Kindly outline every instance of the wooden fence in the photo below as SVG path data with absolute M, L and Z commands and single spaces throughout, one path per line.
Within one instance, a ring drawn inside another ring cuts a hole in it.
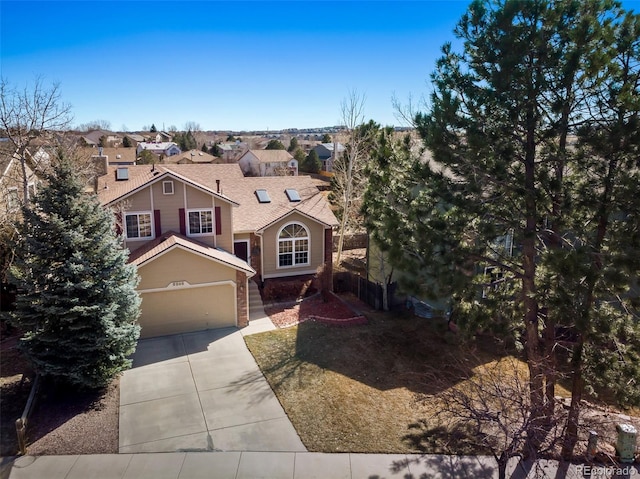
M 383 310 L 383 298 L 384 292 L 383 287 L 379 284 L 368 280 L 358 275 L 348 272 L 336 272 L 333 277 L 334 291 L 337 293 L 351 293 L 373 308 L 379 310 Z M 397 283 L 395 282 L 389 285 L 387 289 L 388 303 L 390 309 L 404 307 L 405 303 L 405 298 L 401 298 L 397 296 Z

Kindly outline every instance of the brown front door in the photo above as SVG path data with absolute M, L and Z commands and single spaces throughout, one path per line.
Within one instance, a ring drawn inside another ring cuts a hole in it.
M 234 254 L 238 257 L 248 262 L 248 243 L 244 241 L 240 241 L 242 242 L 234 242 Z

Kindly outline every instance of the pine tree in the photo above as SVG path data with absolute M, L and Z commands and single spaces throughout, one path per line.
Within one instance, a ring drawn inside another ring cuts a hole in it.
M 271 140 L 270 140 L 265 148 L 267 150 L 285 150 L 285 146 L 278 140 L 274 139 Z
M 17 255 L 12 271 L 23 293 L 19 295 L 12 319 L 23 333 L 19 346 L 39 374 L 58 382 L 81 388 L 96 388 L 104 386 L 116 375 L 130 366 L 129 356 L 135 349 L 139 328 L 136 321 L 139 314 L 140 300 L 135 288 L 139 279 L 134 266 L 127 265 L 127 255 L 115 233 L 113 215 L 101 206 L 95 196 L 84 193 L 82 184 L 74 173 L 72 162 L 60 153 L 57 162 L 44 187 L 37 194 L 32 209 L 23 208 L 23 221 L 18 225 L 19 237 L 16 247 Z
M 481 329 L 522 344 L 529 367 L 529 423 L 527 453 L 536 453 L 553 413 L 555 384 L 560 372 L 556 332 L 559 328 L 573 332 L 577 340 L 569 349 L 573 399 L 566 430 L 564 455 L 570 456 L 576 439 L 582 394 L 604 388 L 614 392 L 622 403 L 639 404 L 640 322 L 637 294 L 630 291 L 640 269 L 640 200 L 637 194 L 640 102 L 640 17 L 624 13 L 614 1 L 533 1 L 489 0 L 473 2 L 454 31 L 463 42 L 463 52 L 455 52 L 448 43 L 433 75 L 434 88 L 429 111 L 416 117 L 418 130 L 433 158 L 427 160 L 390 153 L 389 158 L 378 158 L 376 167 L 387 170 L 371 177 L 366 210 L 377 239 L 388 252 L 394 266 L 413 273 L 413 288 L 436 298 L 450 296 L 458 324 L 471 333 Z
M 321 169 L 322 165 L 318 155 L 315 150 L 311 150 L 309 154 L 306 157 L 304 161 L 301 165 L 301 171 L 309 173 L 318 173 Z

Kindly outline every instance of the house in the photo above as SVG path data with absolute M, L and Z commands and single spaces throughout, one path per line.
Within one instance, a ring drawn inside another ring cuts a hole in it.
M 146 141 L 146 140 L 142 135 L 134 133 L 125 133 L 123 137 L 123 142 L 125 138 L 127 138 L 131 146 L 136 147 L 140 143 Z
M 179 153 L 181 154 L 165 157 L 162 161 L 162 163 L 171 164 L 200 164 L 213 163 L 218 162 L 219 158 L 217 157 L 199 150 L 190 150 L 190 151 Z
M 333 163 L 336 157 L 334 150 L 337 150 L 337 154 L 341 154 L 345 151 L 345 147 L 340 143 L 322 143 L 312 148 L 317 154 L 322 163 L 322 171 L 331 172 L 333 171 Z
M 245 176 L 282 176 L 286 175 L 291 176 L 298 176 L 298 163 L 288 151 L 284 150 L 249 150 L 237 161 Z
M 94 130 L 87 133 L 80 137 L 81 142 L 86 146 L 97 147 L 102 139 L 103 145 L 101 146 L 110 147 L 116 147 L 121 145 L 122 139 L 120 136 L 114 133 L 102 130 Z
M 243 142 L 238 141 L 234 142 L 222 142 L 215 145 L 218 149 L 220 153 L 221 158 L 226 162 L 231 163 L 235 162 L 240 159 L 241 156 L 249 150 L 249 146 Z
M 178 145 L 172 142 L 142 142 L 137 145 L 136 150 L 137 155 L 139 156 L 143 150 L 147 150 L 161 158 L 180 154 L 181 150 Z
M 310 177 L 283 177 L 245 178 L 237 164 L 176 164 L 148 166 L 110 167 L 107 174 L 97 178 L 98 195 L 102 204 L 113 209 L 123 236 L 124 245 L 130 252 L 130 262 L 136 265 L 141 279 L 138 289 L 143 299 L 141 316 L 142 336 L 147 337 L 210 328 L 234 326 L 243 327 L 248 324 L 248 287 L 251 279 L 261 286 L 277 287 L 278 282 L 313 277 L 319 267 L 332 268 L 332 229 L 338 222 Z

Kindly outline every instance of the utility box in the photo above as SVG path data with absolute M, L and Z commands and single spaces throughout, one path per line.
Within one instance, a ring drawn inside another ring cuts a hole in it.
M 630 463 L 634 461 L 636 447 L 637 431 L 635 427 L 629 424 L 619 424 L 616 426 L 617 434 L 616 448 L 621 462 Z

